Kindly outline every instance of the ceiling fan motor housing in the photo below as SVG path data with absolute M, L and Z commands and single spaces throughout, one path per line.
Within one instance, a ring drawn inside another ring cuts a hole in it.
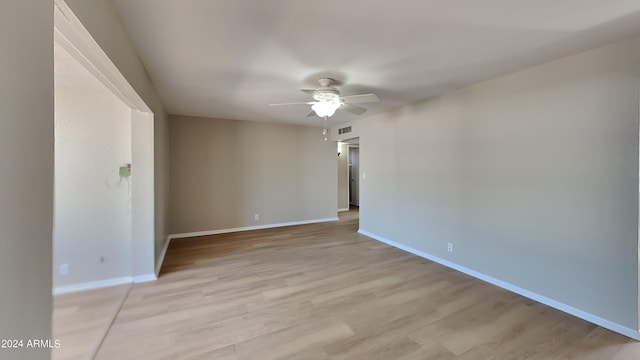
M 316 89 L 314 92 L 312 96 L 314 100 L 318 101 L 331 102 L 339 102 L 340 93 L 337 89 L 331 87 L 327 88 Z
M 334 79 L 328 78 L 322 78 L 318 80 L 318 81 L 321 87 L 331 87 L 331 85 L 335 82 Z

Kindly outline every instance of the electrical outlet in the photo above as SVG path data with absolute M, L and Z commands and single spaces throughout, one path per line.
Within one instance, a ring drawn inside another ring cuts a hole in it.
M 257 212 L 254 216 L 254 220 L 257 221 L 259 221 L 259 215 Z
M 67 275 L 69 272 L 69 264 L 61 264 L 59 267 L 59 271 L 60 275 Z
M 448 243 L 447 246 L 447 251 L 449 252 L 453 252 L 453 243 Z

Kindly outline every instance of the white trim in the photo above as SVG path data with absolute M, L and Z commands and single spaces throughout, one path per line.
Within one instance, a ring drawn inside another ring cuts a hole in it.
M 271 228 L 301 225 L 324 222 L 338 221 L 337 216 L 332 218 L 328 218 L 309 220 L 289 222 L 283 223 L 269 224 L 253 226 L 233 228 L 215 230 L 184 233 L 175 234 L 169 235 L 170 239 L 201 236 L 212 235 L 245 231 L 264 229 Z
M 476 278 L 549 306 L 592 323 L 598 325 L 636 340 L 640 340 L 640 332 L 611 321 L 586 312 L 545 296 L 519 287 L 509 283 L 478 272 L 452 262 L 410 247 L 387 239 L 359 228 L 358 233 L 397 248 L 456 270 Z
M 169 244 L 171 240 L 171 236 L 169 234 L 166 239 L 165 244 L 156 263 L 155 270 L 155 275 L 156 279 L 159 277 L 160 271 L 166 255 Z
M 337 210 L 339 211 L 337 212 L 343 212 L 348 211 L 351 209 L 349 208 L 341 208 Z
M 139 283 L 153 281 L 157 280 L 157 277 L 155 273 L 150 273 L 152 274 L 149 274 L 134 276 L 132 280 L 133 280 L 134 283 Z
M 130 107 L 139 111 L 153 113 L 124 76 L 83 25 L 64 0 L 54 0 L 54 39 L 90 72 L 119 98 Z
M 52 289 L 52 293 L 54 296 L 64 294 L 83 291 L 97 289 L 119 285 L 125 284 L 133 282 L 133 278 L 129 276 L 127 277 L 121 277 L 108 279 L 97 281 L 74 284 L 56 287 Z
M 636 264 L 638 264 L 639 266 L 637 270 L 638 272 L 637 302 L 637 306 L 638 324 L 640 328 L 640 213 L 638 211 L 637 226 L 637 234 L 636 245 L 638 248 L 638 252 L 636 256 L 637 260 Z M 638 201 L 637 205 L 640 210 L 640 182 L 638 182 Z M 640 172 L 638 174 L 638 179 L 640 179 Z M 640 109 L 640 100 L 638 104 Z M 640 125 L 640 117 L 638 123 Z M 640 166 L 638 170 L 640 171 Z

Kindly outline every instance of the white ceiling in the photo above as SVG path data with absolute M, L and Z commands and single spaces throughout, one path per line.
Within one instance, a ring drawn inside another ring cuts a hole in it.
M 387 1 L 351 0 L 114 0 L 126 27 L 170 114 L 246 120 L 321 125 L 320 118 L 305 118 L 308 106 L 268 107 L 268 103 L 306 101 L 310 98 L 297 89 L 315 87 L 319 77 L 332 77 L 338 81 L 343 95 L 373 92 L 382 100 L 378 103 L 362 104 L 370 110 L 363 117 L 382 112 L 490 78 L 592 48 L 640 33 L 640 0 L 401 0 Z M 359 117 L 339 111 L 331 120 L 332 124 L 344 123 Z

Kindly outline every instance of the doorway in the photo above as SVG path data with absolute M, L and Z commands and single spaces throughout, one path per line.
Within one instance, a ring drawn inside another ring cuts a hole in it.
M 86 284 L 107 281 L 111 283 L 121 279 L 124 283 L 131 274 L 131 185 L 130 172 L 121 173 L 118 167 L 131 165 L 131 109 L 116 96 L 78 62 L 58 43 L 54 43 L 55 142 L 53 264 L 53 281 L 54 293 L 73 292 L 91 286 Z
M 348 211 L 352 207 L 360 207 L 360 139 L 356 137 L 342 141 L 337 142 L 338 156 L 338 212 Z
M 348 162 L 349 170 L 349 206 L 359 207 L 360 202 L 359 201 L 360 198 L 359 193 L 360 186 L 359 179 L 359 172 L 360 168 L 359 163 L 359 147 L 352 144 L 349 148 Z
M 359 228 L 359 213 L 361 200 L 360 191 L 360 149 L 359 138 L 354 138 L 338 142 L 338 211 L 340 220 L 350 224 L 348 226 L 353 226 L 356 232 Z
M 154 257 L 154 114 L 101 49 L 63 0 L 56 0 L 54 10 L 55 117 L 54 122 L 55 140 L 53 264 L 52 275 L 54 301 L 52 338 L 60 339 L 64 346 L 52 351 L 52 359 L 63 359 L 69 356 L 93 357 L 130 289 L 131 283 L 155 280 Z
M 127 274 L 110 275 L 102 272 L 101 277 L 88 280 L 84 277 L 65 284 L 70 286 L 53 292 L 70 292 L 127 282 L 142 282 L 156 279 L 155 262 L 155 240 L 154 167 L 154 114 L 145 102 L 112 62 L 63 0 L 55 0 L 54 13 L 54 43 L 69 55 L 69 61 L 74 61 L 121 102 L 126 109 L 127 125 L 128 150 L 122 153 L 129 155 L 113 162 L 109 161 L 107 169 L 100 178 L 100 186 L 121 186 L 129 195 L 123 206 L 120 200 L 118 206 L 129 211 L 130 220 L 128 230 L 130 240 L 127 249 L 130 255 L 125 260 L 117 256 L 110 259 L 108 255 L 101 259 L 101 254 L 95 253 L 80 265 L 104 267 L 108 266 L 110 261 L 125 261 L 120 268 L 127 268 Z M 54 273 L 67 272 L 72 275 L 84 272 L 80 267 L 66 262 L 59 258 L 52 269 Z M 130 170 L 130 179 L 123 179 L 121 174 L 126 178 L 123 168 Z M 58 176 L 74 176 L 73 172 L 63 174 L 54 174 L 54 178 Z M 97 138 L 95 142 L 113 140 Z M 78 147 L 74 152 L 82 152 L 84 148 Z M 118 146 L 125 146 L 121 138 Z M 123 149 L 112 149 L 114 153 Z M 69 264 L 61 269 L 59 265 Z M 109 195 L 115 195 L 116 190 Z

